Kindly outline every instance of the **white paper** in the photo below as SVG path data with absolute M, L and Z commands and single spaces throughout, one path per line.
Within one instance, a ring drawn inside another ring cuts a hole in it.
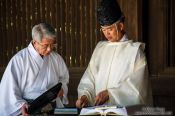
M 125 107 L 119 108 L 111 106 L 113 107 L 111 107 L 107 106 L 109 107 L 103 106 L 101 107 L 96 107 L 82 108 L 81 113 L 80 111 L 80 116 L 85 115 L 95 115 L 99 114 L 104 115 L 111 114 L 109 115 L 115 114 L 125 116 L 127 116 L 127 111 Z

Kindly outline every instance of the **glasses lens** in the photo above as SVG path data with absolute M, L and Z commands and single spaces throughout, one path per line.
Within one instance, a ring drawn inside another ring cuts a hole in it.
M 42 48 L 43 49 L 47 49 L 48 48 L 53 49 L 57 48 L 57 44 L 43 44 L 38 42 L 38 43 Z

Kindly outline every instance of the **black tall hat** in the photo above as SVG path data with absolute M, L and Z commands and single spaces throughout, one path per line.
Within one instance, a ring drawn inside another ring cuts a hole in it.
M 117 1 L 115 0 L 102 0 L 100 3 L 100 4 L 97 9 L 97 17 L 101 26 L 108 25 L 110 25 L 118 21 L 119 20 L 124 20 L 124 17 L 119 5 Z

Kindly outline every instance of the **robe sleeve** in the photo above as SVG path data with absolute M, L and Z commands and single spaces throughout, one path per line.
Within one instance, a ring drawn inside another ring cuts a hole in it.
M 91 105 L 92 104 L 93 104 L 95 96 L 95 92 L 94 81 L 95 83 L 94 78 L 91 67 L 89 66 L 88 66 L 79 84 L 78 89 L 78 98 L 79 98 L 84 95 L 86 95 Z
M 0 86 L 1 95 L 0 96 L 0 104 L 1 102 L 0 109 L 0 115 L 7 115 L 16 114 L 20 113 L 20 110 L 23 104 L 27 102 L 22 98 L 22 93 L 19 84 L 20 81 L 18 80 L 22 79 L 21 77 L 22 73 L 21 69 L 22 65 L 20 62 L 20 59 L 14 58 L 13 58 L 9 63 L 3 75 Z
M 136 57 L 134 67 L 134 69 L 132 73 L 128 75 L 128 76 L 125 81 L 124 79 L 116 88 L 110 88 L 108 89 L 109 95 L 110 101 L 109 99 L 110 104 L 116 104 L 120 105 L 125 106 L 132 104 L 132 105 L 137 104 L 151 104 L 151 93 L 149 84 L 148 75 L 147 65 L 146 58 L 142 50 L 139 47 Z
M 84 95 L 86 95 L 91 105 L 94 104 L 94 99 L 96 95 L 95 92 L 95 74 L 97 74 L 97 67 L 94 65 L 96 64 L 95 57 L 98 57 L 98 54 L 97 49 L 104 43 L 100 42 L 99 42 L 96 47 L 93 53 L 89 64 L 84 74 L 83 73 L 83 77 L 82 77 L 78 86 L 78 98 L 79 98 Z
M 61 65 L 60 69 L 62 73 L 59 79 L 60 79 L 61 84 L 62 82 L 62 87 L 64 92 L 62 100 L 63 105 L 64 104 L 68 104 L 68 97 L 67 99 L 68 90 L 69 76 L 68 70 L 66 65 L 63 59 L 61 57 L 60 63 L 60 67 Z M 58 104 L 57 102 L 57 107 L 61 107 L 59 102 Z M 58 100 L 57 101 L 58 103 Z

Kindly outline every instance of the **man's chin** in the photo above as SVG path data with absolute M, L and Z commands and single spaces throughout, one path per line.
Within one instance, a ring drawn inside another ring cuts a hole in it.
M 119 42 L 120 40 L 111 39 L 107 41 L 114 42 Z
M 112 40 L 107 40 L 111 42 L 115 42 L 117 41 L 110 39 Z
M 108 38 L 108 41 L 112 42 L 116 42 L 116 40 L 112 38 Z
M 46 56 L 50 55 L 50 53 L 49 53 L 45 54 L 43 55 Z

